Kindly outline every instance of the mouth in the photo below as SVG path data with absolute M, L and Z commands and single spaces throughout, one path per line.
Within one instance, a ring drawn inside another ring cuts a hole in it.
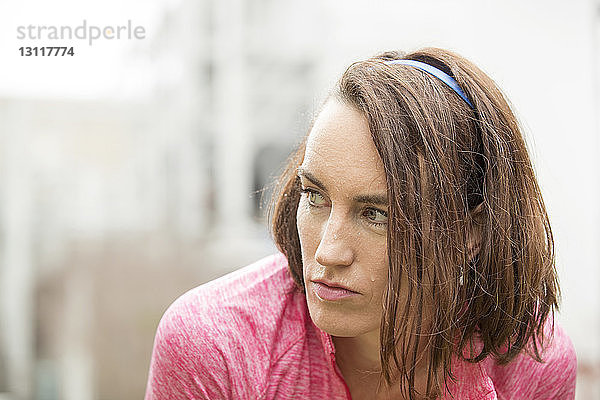
M 359 295 L 361 294 L 348 288 L 342 285 L 337 283 L 320 280 L 313 280 L 311 285 L 314 293 L 319 299 L 329 301 L 335 301 Z

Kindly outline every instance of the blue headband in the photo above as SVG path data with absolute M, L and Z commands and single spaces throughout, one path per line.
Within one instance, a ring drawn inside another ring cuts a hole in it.
M 412 66 L 422 70 L 436 77 L 443 82 L 455 92 L 474 110 L 474 107 L 456 81 L 456 80 L 449 75 L 439 69 L 432 66 L 426 63 L 418 61 L 405 59 L 399 59 L 395 60 L 391 60 L 385 61 L 385 64 L 391 65 L 392 64 L 400 64 Z

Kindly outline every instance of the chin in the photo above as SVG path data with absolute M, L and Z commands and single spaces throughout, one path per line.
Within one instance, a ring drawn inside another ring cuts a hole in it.
M 338 307 L 328 307 L 318 301 L 311 303 L 310 299 L 308 302 L 309 314 L 314 324 L 319 328 L 330 335 L 341 337 L 355 337 L 360 335 L 369 331 L 369 329 L 365 329 L 362 325 L 364 318 L 352 317 L 347 310 L 339 309 L 335 309 Z

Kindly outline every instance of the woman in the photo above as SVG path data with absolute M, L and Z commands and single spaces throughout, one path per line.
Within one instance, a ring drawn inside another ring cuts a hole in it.
M 495 83 L 473 64 L 450 51 L 430 48 L 404 55 L 389 52 L 348 67 L 281 176 L 271 207 L 272 235 L 281 252 L 186 293 L 167 310 L 158 327 L 145 399 L 574 399 L 576 360 L 571 341 L 553 319 L 553 312 L 558 306 L 559 290 L 555 268 L 552 235 L 546 211 L 517 121 Z

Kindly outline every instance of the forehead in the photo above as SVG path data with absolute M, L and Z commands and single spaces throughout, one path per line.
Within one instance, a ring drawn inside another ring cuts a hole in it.
M 382 162 L 373 142 L 366 117 L 356 109 L 333 98 L 325 104 L 323 109 L 316 119 L 308 138 L 302 168 L 319 177 L 325 184 L 336 186 L 340 189 L 358 190 L 363 191 L 367 189 L 386 191 L 386 181 Z

